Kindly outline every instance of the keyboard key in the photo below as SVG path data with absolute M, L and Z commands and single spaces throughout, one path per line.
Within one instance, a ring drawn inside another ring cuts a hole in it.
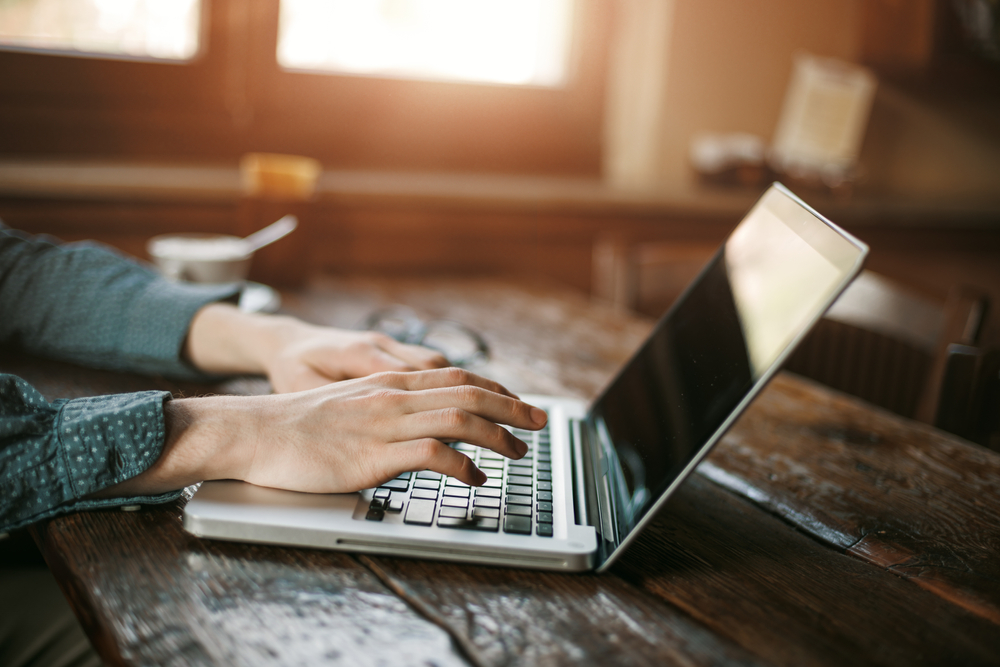
M 410 472 L 403 472 L 394 479 L 401 480 L 410 480 L 411 478 L 412 473 Z
M 539 491 L 552 491 L 552 483 L 550 482 L 540 481 L 536 484 Z
M 444 476 L 440 473 L 429 471 L 422 471 L 417 474 L 417 479 L 422 479 L 439 480 Z
M 437 490 L 441 482 L 433 480 L 417 479 L 414 483 L 414 489 L 432 489 Z
M 531 474 L 532 464 L 523 462 L 523 459 L 519 461 L 510 463 L 509 470 L 512 474 L 529 475 Z
M 547 512 L 551 513 L 553 509 L 553 504 L 550 502 L 537 502 L 536 508 L 538 512 Z
M 530 535 L 532 526 L 530 517 L 511 515 L 507 515 L 504 520 L 504 532 L 511 533 Z
M 505 463 L 501 460 L 490 460 L 481 460 L 478 464 L 479 469 L 503 469 Z
M 542 481 L 551 482 L 552 480 L 552 476 L 550 472 L 539 472 L 536 476 L 538 481 Z
M 517 485 L 509 485 L 507 488 L 507 494 L 530 495 L 532 494 L 532 490 L 531 486 Z
M 500 498 L 483 498 L 477 497 L 474 501 L 474 507 L 483 507 L 500 508 Z
M 464 519 L 466 515 L 466 508 L 452 507 L 441 507 L 439 511 L 439 517 L 459 518 Z
M 543 524 L 538 524 L 536 527 L 536 535 L 544 537 L 552 537 L 553 533 L 553 528 L 551 523 L 545 523 Z
M 504 473 L 502 469 L 498 469 L 482 468 L 483 472 L 487 475 L 487 478 L 492 479 L 502 479 Z
M 497 508 L 479 507 L 475 507 L 473 511 L 473 517 L 490 518 L 499 518 L 500 514 L 500 510 Z
M 536 459 L 539 464 L 547 464 L 551 463 L 551 457 L 549 453 L 541 453 L 537 455 Z
M 506 515 L 514 515 L 530 517 L 532 513 L 532 510 L 530 506 L 516 505 L 508 505 L 506 508 Z
M 453 487 L 445 487 L 443 495 L 447 496 L 458 497 L 463 497 L 468 498 L 470 494 L 469 488 Z
M 499 498 L 502 494 L 502 490 L 498 488 L 477 488 L 475 491 L 475 497 L 484 497 Z
M 436 503 L 431 500 L 423 500 L 415 499 L 410 501 L 404 519 L 404 523 L 410 524 L 431 525 L 433 520 L 435 507 Z
M 541 460 L 538 464 L 537 469 L 540 472 L 551 472 L 551 462 L 541 462 Z
M 537 523 L 552 523 L 552 513 L 538 513 L 536 519 Z
M 380 498 L 376 498 L 371 501 L 369 505 L 370 509 L 384 509 L 386 504 L 384 500 Z
M 404 506 L 404 500 L 396 500 L 394 499 L 389 502 L 387 509 L 387 511 L 397 513 L 402 511 Z
M 388 499 L 391 495 L 391 490 L 387 488 L 382 487 L 375 490 L 373 497 L 383 499 Z
M 403 491 L 407 490 L 409 484 L 406 480 L 393 479 L 384 483 L 379 487 L 392 490 Z
M 468 453 L 472 453 L 476 452 L 478 448 L 475 446 L 467 443 L 461 442 L 457 442 L 452 445 L 455 450 Z
M 437 524 L 440 527 L 496 532 L 499 527 L 499 520 L 496 518 L 479 518 L 471 520 L 456 518 L 440 517 Z
M 448 477 L 446 481 L 446 486 L 451 487 L 464 487 L 468 489 L 469 485 L 455 478 Z
M 536 496 L 538 501 L 543 501 L 552 502 L 552 493 L 549 491 L 539 491 Z
M 384 512 L 382 509 L 378 509 L 372 508 L 367 512 L 366 519 L 370 521 L 381 521 L 384 516 Z
M 486 461 L 488 460 L 493 461 L 502 461 L 506 458 L 501 454 L 491 451 L 483 450 L 480 455 L 480 461 Z
M 529 476 L 511 474 L 508 477 L 508 484 L 517 485 L 524 485 L 530 487 L 533 482 L 532 478 Z
M 417 489 L 411 492 L 411 497 L 417 499 L 436 500 L 437 496 L 437 491 L 433 490 L 425 489 Z
M 463 508 L 468 507 L 468 498 L 464 498 L 450 497 L 446 496 L 440 501 L 443 506 L 457 507 L 461 507 Z
M 487 488 L 502 488 L 502 479 L 487 479 L 483 486 Z
M 508 495 L 506 500 L 509 505 L 524 505 L 531 506 L 532 502 L 531 496 L 519 495 Z

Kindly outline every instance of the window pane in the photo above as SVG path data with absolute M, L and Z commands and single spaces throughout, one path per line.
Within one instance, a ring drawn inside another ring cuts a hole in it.
M 0 0 L 0 48 L 9 47 L 117 56 L 181 60 L 191 59 L 198 52 L 201 14 L 201 0 Z
M 573 0 L 281 0 L 281 8 L 277 59 L 282 68 L 410 78 L 550 86 L 563 84 L 566 74 Z

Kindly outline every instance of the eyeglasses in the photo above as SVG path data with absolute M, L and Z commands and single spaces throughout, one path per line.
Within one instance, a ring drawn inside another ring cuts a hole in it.
M 393 306 L 373 312 L 365 321 L 363 327 L 367 330 L 383 333 L 402 343 L 420 345 L 437 351 L 444 355 L 452 365 L 464 368 L 476 366 L 488 362 L 490 354 L 488 344 L 477 332 L 458 322 L 444 319 L 423 320 L 412 310 L 404 306 Z

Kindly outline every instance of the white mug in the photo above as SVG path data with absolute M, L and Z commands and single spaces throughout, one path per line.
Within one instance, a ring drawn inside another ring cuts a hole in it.
M 247 250 L 244 240 L 234 236 L 215 234 L 188 233 L 162 235 L 151 238 L 147 244 L 147 251 L 160 272 L 169 279 L 203 283 L 241 282 L 247 278 L 253 254 Z

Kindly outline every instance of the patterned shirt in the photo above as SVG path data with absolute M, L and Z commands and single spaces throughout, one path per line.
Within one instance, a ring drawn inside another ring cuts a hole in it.
M 0 344 L 7 348 L 94 367 L 161 375 L 188 380 L 208 379 L 182 358 L 182 349 L 191 319 L 207 303 L 236 297 L 237 285 L 198 286 L 166 282 L 149 268 L 96 243 L 60 244 L 50 239 L 28 236 L 0 226 Z M 140 474 L 159 458 L 165 439 L 163 403 L 171 398 L 169 392 L 153 391 L 49 402 L 23 379 L 0 373 L 0 534 L 48 517 L 78 510 L 131 504 L 165 502 L 178 497 L 180 491 L 153 496 L 89 500 L 86 496 Z

